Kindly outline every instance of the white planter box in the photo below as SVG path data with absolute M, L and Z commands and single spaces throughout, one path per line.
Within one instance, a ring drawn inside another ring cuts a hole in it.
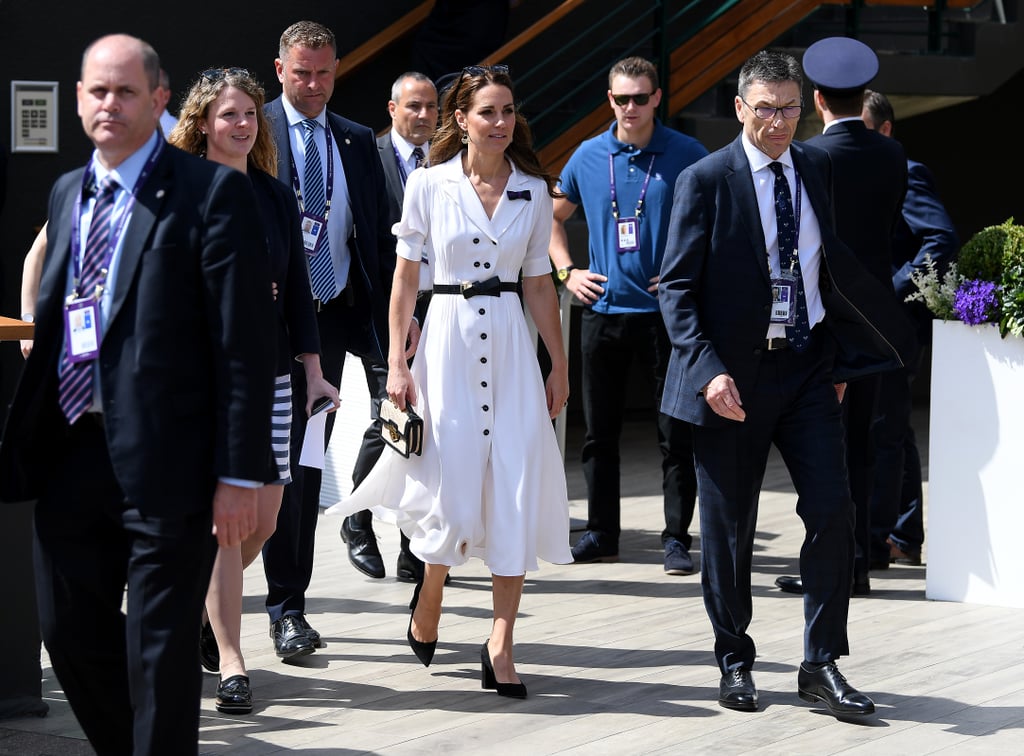
M 1024 608 L 1024 436 L 1024 339 L 1013 337 L 1001 338 L 995 325 L 971 326 L 955 321 L 934 321 L 933 333 L 930 408 L 926 594 L 927 598 Z

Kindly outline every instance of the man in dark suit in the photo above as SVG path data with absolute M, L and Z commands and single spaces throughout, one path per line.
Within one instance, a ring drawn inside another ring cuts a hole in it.
M 911 387 L 922 362 L 920 358 L 903 370 L 883 374 L 874 433 L 876 448 L 875 482 L 871 503 L 871 560 L 879 563 L 887 560 L 919 566 L 924 538 L 922 475 L 920 457 L 910 420 L 912 407 Z M 915 325 L 922 354 L 931 341 L 933 315 L 922 302 L 905 302 L 906 297 L 916 290 L 910 277 L 913 272 L 925 272 L 929 258 L 942 275 L 958 253 L 960 242 L 953 223 L 938 194 L 934 177 L 925 165 L 908 159 L 908 189 L 902 206 L 901 219 L 892 242 L 892 279 L 898 301 Z M 893 137 L 895 116 L 891 103 L 883 93 L 866 90 L 862 117 L 868 128 L 888 137 Z
M 718 702 L 726 708 L 755 711 L 758 698 L 752 675 L 756 646 L 747 631 L 752 615 L 751 566 L 758 497 L 771 444 L 777 445 L 793 479 L 806 536 L 801 552 L 801 572 L 806 586 L 804 656 L 797 679 L 800 698 L 821 702 L 839 718 L 873 713 L 873 701 L 850 686 L 839 672 L 835 660 L 849 651 L 846 628 L 853 561 L 853 513 L 846 473 L 840 403 L 844 381 L 901 364 L 902 355 L 913 348 L 909 326 L 901 326 L 895 304 L 836 237 L 832 224 L 831 166 L 827 153 L 792 141 L 802 108 L 800 67 L 790 55 L 761 51 L 741 68 L 735 108 L 744 130 L 734 142 L 684 170 L 679 176 L 659 288 L 659 301 L 672 346 L 661 411 L 693 424 L 701 525 L 703 598 L 716 636 L 715 653 L 722 674 Z
M 159 58 L 148 44 L 127 35 L 97 39 L 86 51 L 77 88 L 78 112 L 96 151 L 88 165 L 57 180 L 49 202 L 48 247 L 37 306 L 35 340 L 9 414 L 0 451 L 0 497 L 7 501 L 36 500 L 36 579 L 42 634 L 55 672 L 91 745 L 101 754 L 196 754 L 201 680 L 196 636 L 217 544 L 236 547 L 256 526 L 256 488 L 271 476 L 270 415 L 276 354 L 264 335 L 272 331 L 273 308 L 267 250 L 250 184 L 241 173 L 193 157 L 165 144 L 156 125 L 163 101 L 158 85 Z
M 387 315 L 395 258 L 386 185 L 372 130 L 326 110 L 334 85 L 338 62 L 335 35 L 321 24 L 301 20 L 283 32 L 275 65 L 284 94 L 264 107 L 278 147 L 278 178 L 294 191 L 303 219 L 319 223 L 322 233 L 304 232 L 321 337 L 323 376 L 340 383 L 347 352 L 383 364 L 387 353 Z M 283 659 L 312 653 L 324 643 L 305 618 L 305 592 L 311 580 L 315 531 L 319 509 L 321 470 L 298 465 L 306 425 L 304 373 L 298 362 L 293 370 L 292 483 L 286 486 L 276 532 L 262 549 L 268 584 L 267 606 L 276 653 Z M 373 530 L 345 527 L 350 559 L 357 568 L 376 578 L 385 574 Z M 352 477 L 361 481 L 377 457 L 363 445 Z M 366 370 L 371 397 L 380 396 L 382 373 Z M 332 414 L 327 421 L 328 439 L 335 419 Z M 371 426 L 366 435 L 380 433 Z
M 806 76 L 815 84 L 814 105 L 824 124 L 823 133 L 807 140 L 807 144 L 826 150 L 833 161 L 837 235 L 894 298 L 892 291 L 891 240 L 900 219 L 900 211 L 907 184 L 906 156 L 900 144 L 866 128 L 861 116 L 864 90 L 878 72 L 878 58 L 869 47 L 852 38 L 834 37 L 817 41 L 806 50 L 802 60 Z M 870 556 L 870 502 L 874 479 L 874 449 L 872 425 L 877 409 L 881 375 L 874 375 L 850 382 L 845 400 L 844 419 L 846 426 L 847 462 L 855 513 L 856 550 L 853 587 L 854 595 L 870 594 L 869 568 L 888 568 L 888 559 L 873 563 Z
M 411 71 L 400 75 L 393 84 L 388 109 L 392 122 L 392 129 L 376 138 L 376 142 L 387 185 L 390 213 L 389 221 L 393 224 L 400 220 L 407 177 L 412 171 L 426 164 L 429 153 L 429 140 L 437 127 L 438 109 L 437 91 L 431 79 L 422 73 Z M 382 452 L 384 444 L 380 433 L 379 404 L 386 396 L 387 365 L 363 360 L 368 376 L 371 371 L 379 378 L 374 382 L 380 392 L 373 398 L 374 421 L 366 433 L 356 467 L 359 483 Z M 396 566 L 396 575 L 399 580 L 417 582 L 423 578 L 423 562 L 410 551 L 408 537 L 400 532 L 400 549 Z M 372 516 L 368 510 L 348 517 L 342 527 L 343 540 L 352 523 L 359 523 L 360 528 L 372 534 Z M 422 323 L 430 296 L 427 277 L 418 298 L 414 316 Z M 429 276 L 429 269 L 423 266 L 424 275 Z

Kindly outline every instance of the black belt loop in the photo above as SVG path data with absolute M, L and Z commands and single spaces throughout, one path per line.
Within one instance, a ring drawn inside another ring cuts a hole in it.
M 765 340 L 765 349 L 768 351 L 772 351 L 787 350 L 791 348 L 788 338 L 783 337 L 781 338 L 770 338 Z
M 503 282 L 496 276 L 484 281 L 478 282 L 464 282 L 460 284 L 434 284 L 432 293 L 439 294 L 461 295 L 465 298 L 469 298 L 482 295 L 498 297 L 503 292 L 518 292 L 518 282 Z

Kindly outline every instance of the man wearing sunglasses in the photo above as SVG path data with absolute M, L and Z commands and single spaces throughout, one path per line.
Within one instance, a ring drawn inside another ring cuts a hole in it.
M 588 490 L 588 528 L 572 550 L 576 563 L 616 561 L 619 551 L 620 521 L 620 478 L 619 445 L 632 363 L 641 367 L 658 408 L 669 354 L 668 340 L 658 309 L 657 286 L 676 176 L 708 151 L 695 139 L 663 126 L 654 115 L 662 97 L 655 66 L 644 58 L 632 57 L 618 61 L 609 72 L 608 102 L 616 118 L 606 132 L 581 144 L 562 171 L 560 187 L 566 196 L 555 200 L 553 228 L 549 254 L 561 281 L 585 307 L 581 330 L 583 411 L 587 428 L 582 459 Z M 665 573 L 685 576 L 696 571 L 689 549 L 693 543 L 688 531 L 694 511 L 696 492 L 690 425 L 658 412 L 657 430 L 662 459 L 665 529 L 662 534 Z M 589 234 L 589 262 L 570 254 L 565 224 L 579 205 L 583 205 Z

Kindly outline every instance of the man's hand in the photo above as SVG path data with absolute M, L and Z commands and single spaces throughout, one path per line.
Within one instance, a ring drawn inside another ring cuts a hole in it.
M 257 489 L 237 486 L 222 482 L 218 482 L 213 501 L 213 533 L 217 538 L 219 546 L 229 548 L 239 546 L 243 540 L 255 531 L 258 519 L 257 498 Z
M 715 413 L 724 418 L 740 422 L 745 421 L 745 412 L 742 408 L 742 403 L 734 381 L 728 374 L 724 373 L 717 376 L 708 383 L 703 392 L 707 404 Z
M 564 283 L 567 289 L 583 303 L 589 305 L 594 304 L 605 291 L 600 284 L 609 280 L 604 275 L 593 273 L 588 269 L 573 268 Z

